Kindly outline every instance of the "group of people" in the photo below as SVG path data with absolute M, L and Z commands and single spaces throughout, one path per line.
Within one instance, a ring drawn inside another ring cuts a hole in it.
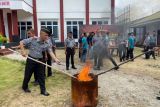
M 133 54 L 134 50 L 134 49 L 136 41 L 134 33 L 128 33 L 128 39 L 126 40 L 120 39 L 122 40 L 117 40 L 120 42 L 117 43 L 118 47 L 119 58 L 120 62 L 130 59 L 133 61 L 134 59 L 133 60 L 134 56 L 134 52 Z
M 109 32 L 101 29 L 95 32 L 85 33 L 82 34 L 79 39 L 79 57 L 81 62 L 85 63 L 87 59 L 87 58 L 94 59 L 94 69 L 96 70 L 100 70 L 101 66 L 103 66 L 103 59 L 107 58 L 113 63 L 115 71 L 116 70 L 120 68 L 112 57 L 112 53 L 110 50 L 110 42 L 113 41 L 109 39 Z M 28 56 L 32 58 L 52 66 L 52 60 L 56 62 L 56 63 L 60 63 L 56 56 L 55 50 L 56 44 L 55 46 L 55 41 L 52 34 L 51 35 L 51 30 L 47 28 L 41 28 L 40 35 L 39 37 L 35 35 L 34 30 L 32 29 L 27 30 L 28 38 L 21 41 L 19 46 L 13 48 L 20 48 L 22 56 L 26 56 L 27 55 L 24 49 L 25 48 L 29 50 Z M 26 92 L 31 92 L 28 86 L 28 84 L 32 75 L 33 72 L 35 80 L 34 83 L 39 84 L 42 96 L 43 95 L 47 96 L 50 94 L 46 91 L 45 84 L 45 79 L 46 75 L 45 71 L 46 69 L 45 65 L 42 64 L 34 61 L 29 58 L 27 58 L 22 89 Z M 126 40 L 119 39 L 117 43 L 115 44 L 117 45 L 120 62 L 123 61 L 130 59 L 133 60 L 134 56 L 133 54 L 135 43 L 135 37 L 134 33 L 129 33 L 128 35 L 128 39 Z M 64 46 L 65 46 L 66 64 L 66 70 L 70 70 L 70 61 L 69 61 L 71 58 L 71 68 L 73 69 L 77 69 L 75 66 L 74 61 L 75 49 L 77 45 L 74 38 L 73 37 L 73 33 L 68 31 L 67 35 Z M 154 31 L 152 35 L 151 36 L 148 32 L 144 41 L 144 50 L 145 52 L 149 50 L 154 48 L 156 44 L 155 36 Z M 154 50 L 149 53 L 145 53 L 147 60 L 151 54 L 155 60 Z M 50 67 L 46 67 L 48 68 L 48 77 L 53 75 L 53 74 Z
M 151 54 L 152 55 L 153 59 L 157 59 L 155 57 L 155 53 L 153 49 L 155 48 L 156 44 L 156 33 L 154 30 L 153 33 L 149 33 L 149 32 L 145 35 L 145 39 L 143 44 L 144 46 L 144 52 L 147 52 L 146 55 L 145 53 L 145 57 L 146 59 L 150 59 Z M 149 51 L 150 49 L 150 52 L 148 52 L 146 51 Z
M 96 33 L 92 32 L 88 33 L 84 33 L 80 36 L 79 41 L 79 57 L 81 61 L 81 62 L 85 62 L 87 58 L 91 58 L 94 59 L 94 69 L 96 70 L 100 70 L 100 67 L 103 66 L 103 60 L 104 58 L 108 58 L 113 64 L 115 67 L 115 69 L 117 69 L 119 68 L 116 63 L 114 59 L 112 57 L 114 50 L 115 47 L 118 47 L 117 52 L 119 56 L 120 62 L 130 59 L 133 61 L 134 55 L 133 53 L 135 45 L 135 37 L 134 33 L 128 33 L 128 38 L 127 40 L 123 40 L 120 38 L 116 40 L 110 40 L 109 36 L 109 32 L 104 30 L 97 30 L 97 32 Z M 115 44 L 114 48 L 113 49 L 113 44 Z
M 41 28 L 40 35 L 38 38 L 37 34 L 36 36 L 33 29 L 29 29 L 27 32 L 29 38 L 25 39 L 21 41 L 20 40 L 20 45 L 14 48 L 20 48 L 22 56 L 26 57 L 27 55 L 25 48 L 29 50 L 28 55 L 30 57 L 27 57 L 25 69 L 23 82 L 22 86 L 22 90 L 23 88 L 24 92 L 29 93 L 31 92 L 28 86 L 28 84 L 30 80 L 33 73 L 34 73 L 35 81 L 35 83 L 38 83 L 40 87 L 41 94 L 45 96 L 47 96 L 50 94 L 46 91 L 45 84 L 45 75 L 46 77 L 45 70 L 46 66 L 40 63 L 36 62 L 29 58 L 33 58 L 34 59 L 42 62 L 45 63 L 47 62 L 48 65 L 51 65 L 52 60 L 56 62 L 56 63 L 60 63 L 60 61 L 56 58 L 55 51 L 55 43 L 52 36 L 51 35 L 51 30 L 47 28 Z M 48 67 L 48 73 L 47 77 L 52 76 L 52 73 L 51 68 Z
M 103 59 L 107 57 L 107 59 L 108 57 L 113 64 L 114 64 L 116 70 L 117 69 L 119 68 L 114 60 L 110 54 L 109 50 L 108 49 L 109 37 L 108 39 L 109 32 L 99 29 L 101 30 L 97 30 L 96 33 L 92 32 L 88 33 L 83 33 L 79 39 L 79 55 L 81 62 L 86 62 L 86 60 L 87 58 L 94 59 L 94 69 L 96 70 L 100 70 L 100 67 L 103 66 Z

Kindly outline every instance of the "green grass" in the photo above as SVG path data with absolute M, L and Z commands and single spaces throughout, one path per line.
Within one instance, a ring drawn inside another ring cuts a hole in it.
M 4 90 L 10 89 L 10 88 L 18 86 L 19 87 L 21 87 L 24 76 L 24 74 L 25 62 L 23 61 L 12 60 L 7 58 L 1 57 L 0 58 L 0 92 L 2 92 Z M 46 86 L 47 88 L 51 88 L 53 86 L 57 88 L 62 88 L 62 87 L 64 88 L 69 86 L 70 84 L 70 79 L 69 77 L 58 72 L 54 72 L 55 76 L 50 78 L 47 78 L 46 81 Z M 34 85 L 30 84 L 29 84 L 31 88 Z M 33 81 L 33 77 L 32 75 L 31 81 Z
M 17 85 L 21 83 L 23 76 L 24 66 L 24 62 L 21 62 L 21 63 L 18 61 L 11 60 L 4 58 L 0 58 L 0 92 L 7 89 L 8 88 L 10 88 Z

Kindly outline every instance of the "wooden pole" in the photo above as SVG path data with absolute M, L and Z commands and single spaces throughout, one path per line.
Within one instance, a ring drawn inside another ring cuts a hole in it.
M 145 54 L 152 51 L 156 51 L 153 49 L 151 50 L 150 50 L 146 52 L 144 52 L 138 55 L 133 58 L 121 63 L 118 65 L 117 64 L 118 67 L 127 63 Z M 97 74 L 97 76 L 98 76 L 111 71 L 115 69 L 115 67 L 112 68 L 108 70 Z
M 70 77 L 77 79 L 76 77 L 68 73 L 58 69 L 54 68 L 54 67 L 42 62 L 28 56 L 26 57 L 36 62 L 44 65 L 58 71 L 69 76 Z M 21 54 L 20 53 L 16 51 L 9 48 L 9 50 L 15 53 Z M 60 65 L 61 65 L 61 64 L 60 63 Z

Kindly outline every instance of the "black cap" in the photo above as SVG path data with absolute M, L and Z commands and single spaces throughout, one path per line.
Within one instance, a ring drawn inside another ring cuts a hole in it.
M 45 32 L 46 33 L 50 36 L 51 34 L 51 29 L 44 27 L 40 29 L 42 30 L 41 31 Z

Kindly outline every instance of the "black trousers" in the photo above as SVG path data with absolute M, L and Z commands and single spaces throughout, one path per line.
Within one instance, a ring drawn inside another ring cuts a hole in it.
M 123 61 L 125 61 L 126 53 L 126 49 L 124 45 L 119 45 L 118 49 L 120 62 Z
M 150 52 L 150 56 L 151 54 L 154 60 L 155 58 L 155 51 L 153 50 L 155 46 L 156 45 L 151 45 L 150 44 L 149 49 L 153 51 Z
M 47 54 L 47 64 L 51 66 L 52 66 L 52 59 L 50 55 L 49 54 L 48 52 Z M 52 75 L 52 71 L 50 67 L 47 67 L 47 76 L 51 76 Z
M 128 48 L 127 57 L 127 59 L 131 58 L 130 59 L 134 58 L 134 55 L 133 54 L 134 48 Z
M 146 51 L 149 51 L 149 46 L 145 46 L 144 48 L 144 52 L 146 52 L 148 53 L 145 53 L 145 59 L 149 59 L 150 57 L 150 52 L 148 52 Z
M 66 67 L 69 68 L 69 64 L 70 62 L 69 61 L 71 56 L 71 63 L 73 68 L 74 66 L 74 56 L 75 52 L 74 48 L 67 48 L 66 51 L 67 52 L 66 55 Z
M 44 74 L 45 66 L 32 60 L 27 58 L 25 69 L 24 78 L 22 87 L 23 89 L 27 89 L 28 88 L 28 84 L 32 75 L 32 74 L 34 71 L 37 77 L 37 79 L 39 83 L 41 92 L 42 92 L 46 91 L 45 84 L 45 75 Z M 43 62 L 43 59 L 40 59 L 38 60 Z
M 110 54 L 111 53 L 107 53 L 107 58 L 111 61 L 114 66 L 117 66 L 117 64 Z
M 107 57 L 112 63 L 114 66 L 117 66 L 117 64 L 114 59 L 113 59 L 111 55 L 108 51 L 103 51 L 105 52 L 101 52 L 97 54 L 97 52 L 94 53 L 94 66 L 97 66 L 97 68 L 101 68 L 99 67 L 103 65 L 103 58 Z M 104 55 L 106 52 L 106 56 Z

